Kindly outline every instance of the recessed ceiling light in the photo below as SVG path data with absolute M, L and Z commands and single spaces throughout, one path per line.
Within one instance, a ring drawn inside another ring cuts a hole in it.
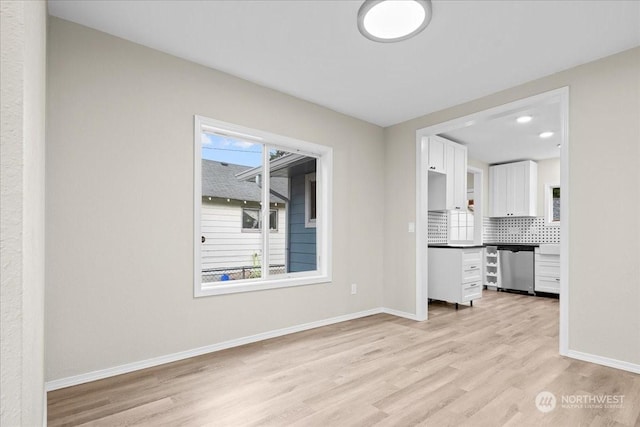
M 530 122 L 532 120 L 532 116 L 526 115 L 522 115 L 524 116 L 521 116 L 516 119 L 517 123 L 523 124 L 526 123 Z
M 416 35 L 426 28 L 430 21 L 432 16 L 431 0 L 365 0 L 358 12 L 357 21 L 359 31 L 366 37 L 376 42 L 395 42 L 407 39 Z
M 550 131 L 546 131 L 539 134 L 539 137 L 544 139 L 549 138 L 554 135 L 554 132 Z

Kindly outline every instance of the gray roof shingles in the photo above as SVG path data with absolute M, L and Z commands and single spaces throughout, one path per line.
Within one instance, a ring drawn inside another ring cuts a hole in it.
M 261 188 L 254 181 L 241 181 L 237 179 L 235 175 L 246 170 L 251 169 L 251 167 L 226 163 L 203 159 L 202 162 L 202 196 L 206 196 L 220 198 L 226 198 L 243 201 L 250 201 L 259 202 L 261 199 Z M 288 197 L 288 179 L 283 177 L 271 177 L 271 189 L 284 197 Z M 275 203 L 287 202 L 279 197 L 275 196 L 272 191 L 270 202 Z

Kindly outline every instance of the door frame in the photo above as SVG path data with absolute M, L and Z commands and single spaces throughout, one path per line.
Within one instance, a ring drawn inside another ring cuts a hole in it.
M 559 353 L 567 356 L 569 337 L 569 250 L 569 209 L 570 191 L 569 168 L 569 86 L 545 92 L 461 117 L 416 130 L 416 281 L 415 285 L 416 299 L 416 319 L 422 321 L 428 318 L 428 179 L 428 136 L 447 132 L 487 120 L 497 114 L 503 114 L 513 110 L 523 109 L 531 105 L 546 102 L 560 101 L 561 128 L 559 131 L 561 139 L 560 157 L 561 161 L 561 184 L 563 204 L 561 210 L 560 233 L 560 276 Z M 483 196 L 483 203 L 487 202 L 487 195 Z

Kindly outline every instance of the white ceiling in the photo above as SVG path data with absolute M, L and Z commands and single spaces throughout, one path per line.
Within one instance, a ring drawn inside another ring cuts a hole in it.
M 529 107 L 503 113 L 490 118 L 485 121 L 442 134 L 440 135 L 444 137 L 467 146 L 469 158 L 477 159 L 490 164 L 502 163 L 521 160 L 540 160 L 559 157 L 562 131 L 560 103 L 558 98 L 552 101 L 542 102 Z M 527 114 L 533 118 L 529 123 L 521 124 L 516 122 L 516 118 Z M 555 133 L 552 137 L 545 139 L 540 138 L 539 134 L 545 131 L 551 131 Z
M 382 126 L 387 126 L 467 101 L 583 63 L 640 45 L 640 2 L 607 0 L 522 1 L 433 1 L 433 18 L 428 28 L 415 38 L 399 43 L 374 43 L 358 33 L 356 19 L 361 0 L 269 1 L 101 1 L 49 0 L 49 14 L 94 28 L 173 55 L 211 67 Z

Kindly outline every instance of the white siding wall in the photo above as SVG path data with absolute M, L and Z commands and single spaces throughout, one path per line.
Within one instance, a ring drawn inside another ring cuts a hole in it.
M 259 232 L 246 232 L 241 231 L 242 208 L 238 205 L 219 203 L 204 203 L 202 204 L 201 221 L 201 234 L 207 239 L 202 245 L 202 269 L 238 267 L 253 265 L 253 254 L 258 253 L 260 262 L 262 258 L 261 252 L 261 241 Z M 278 208 L 278 230 L 270 233 L 270 264 L 285 264 L 286 228 L 286 217 L 284 209 Z

